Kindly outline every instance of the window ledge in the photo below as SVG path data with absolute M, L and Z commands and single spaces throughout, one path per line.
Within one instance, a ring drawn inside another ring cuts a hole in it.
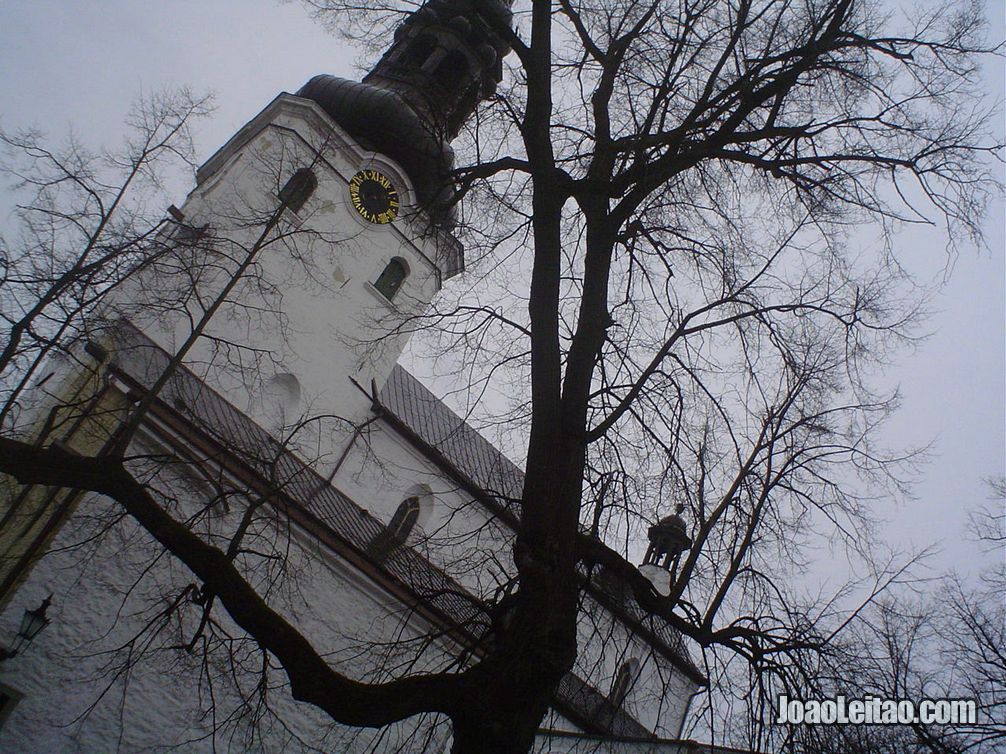
M 364 288 L 379 301 L 394 312 L 401 313 L 401 311 L 396 304 L 385 296 L 369 281 L 364 283 Z

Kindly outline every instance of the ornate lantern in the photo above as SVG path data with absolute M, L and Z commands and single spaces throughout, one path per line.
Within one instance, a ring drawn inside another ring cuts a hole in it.
M 0 661 L 14 657 L 22 650 L 50 623 L 50 619 L 45 615 L 51 602 L 52 597 L 51 593 L 41 604 L 38 608 L 31 610 L 25 609 L 15 643 L 10 649 L 0 648 Z
M 674 514 L 665 517 L 648 529 L 649 545 L 642 565 L 652 565 L 668 571 L 675 569 L 682 553 L 691 548 L 692 541 L 688 535 L 685 522 L 681 515 L 684 509 L 684 505 L 678 505 Z

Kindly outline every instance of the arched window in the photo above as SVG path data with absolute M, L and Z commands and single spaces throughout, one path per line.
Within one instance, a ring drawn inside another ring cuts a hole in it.
M 397 547 L 405 544 L 416 524 L 421 511 L 421 502 L 419 497 L 411 496 L 400 503 L 387 527 L 383 530 L 369 543 L 367 550 L 370 556 L 376 560 L 381 560 L 385 558 Z
M 413 496 L 404 500 L 396 510 L 389 525 L 388 529 L 393 537 L 400 542 L 405 542 L 417 522 L 421 508 L 419 497 Z
M 397 257 L 390 260 L 382 273 L 374 284 L 375 288 L 386 298 L 391 301 L 401 287 L 408 274 L 408 268 L 404 260 Z
M 420 69 L 435 49 L 437 43 L 435 37 L 429 34 L 422 34 L 413 39 L 406 51 L 403 63 Z
M 308 168 L 300 168 L 290 178 L 278 194 L 280 199 L 292 212 L 299 212 L 306 202 L 317 188 L 317 180 L 312 170 Z
M 608 698 L 612 706 L 616 708 L 622 706 L 638 674 L 639 668 L 639 659 L 632 657 L 621 665 L 613 681 Z
M 270 429 L 280 429 L 292 423 L 298 416 L 301 397 L 301 385 L 295 375 L 288 373 L 278 373 L 267 380 L 263 387 L 263 398 L 265 417 L 270 425 Z
M 438 65 L 434 73 L 434 77 L 438 84 L 448 92 L 454 93 L 460 84 L 467 76 L 469 65 L 466 56 L 458 50 L 450 50 L 443 58 Z

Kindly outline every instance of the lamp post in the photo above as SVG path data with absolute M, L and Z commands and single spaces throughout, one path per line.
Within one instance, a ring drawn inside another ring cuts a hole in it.
M 49 594 L 43 601 L 39 607 L 33 610 L 25 609 L 15 642 L 11 648 L 0 647 L 0 662 L 14 657 L 28 645 L 51 621 L 45 614 L 51 603 L 53 594 Z

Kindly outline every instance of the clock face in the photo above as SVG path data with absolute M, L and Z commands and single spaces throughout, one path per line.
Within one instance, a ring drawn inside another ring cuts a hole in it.
M 399 199 L 398 192 L 389 178 L 377 170 L 369 169 L 356 172 L 349 184 L 350 199 L 354 208 L 363 218 L 372 223 L 385 224 L 392 222 L 396 218 L 399 207 Z

